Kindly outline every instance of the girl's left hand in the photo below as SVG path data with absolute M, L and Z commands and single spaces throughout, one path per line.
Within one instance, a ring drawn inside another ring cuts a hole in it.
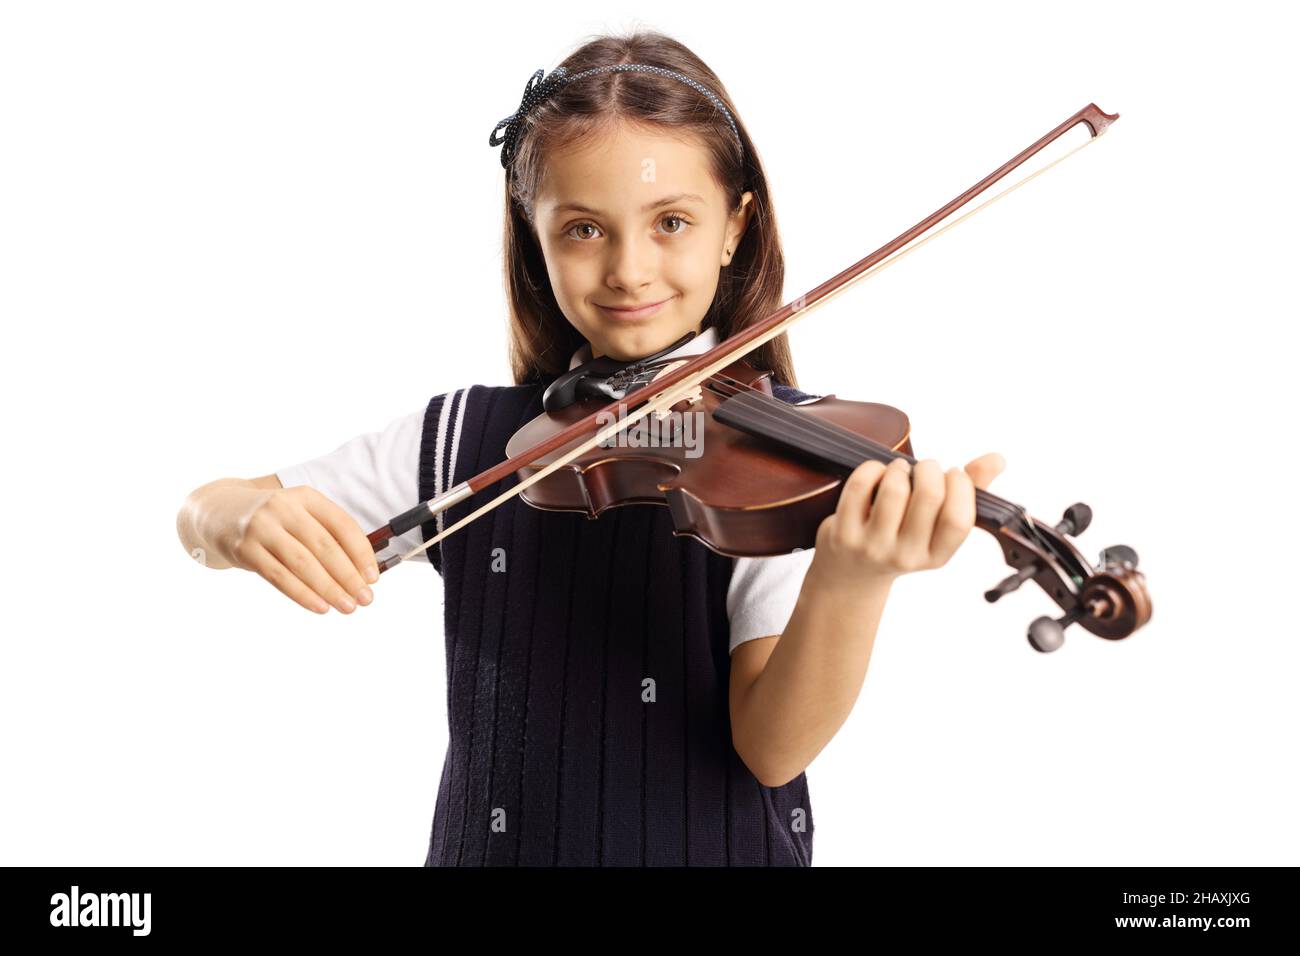
M 1005 468 L 1005 460 L 998 453 L 990 453 L 944 473 L 935 459 L 919 460 L 914 467 L 901 457 L 886 466 L 876 461 L 866 461 L 847 477 L 835 512 L 824 519 L 818 529 L 814 558 L 809 570 L 822 585 L 859 587 L 867 576 L 890 580 L 907 573 L 944 566 L 975 526 L 975 488 L 986 490 L 990 482 Z

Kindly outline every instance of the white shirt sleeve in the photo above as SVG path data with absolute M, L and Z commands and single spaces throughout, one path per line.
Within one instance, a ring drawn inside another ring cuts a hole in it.
M 381 430 L 357 436 L 326 455 L 275 471 L 283 487 L 309 485 L 337 504 L 358 522 L 366 534 L 418 504 L 418 463 L 426 408 L 422 406 L 418 411 L 394 420 Z M 421 529 L 417 527 L 390 541 L 384 552 L 405 553 L 423 544 Z M 428 562 L 428 553 L 426 549 L 413 557 Z
M 727 608 L 730 625 L 729 651 L 733 652 L 740 643 L 757 638 L 780 635 L 784 630 L 794 609 L 807 571 L 816 551 L 812 548 L 785 555 L 756 558 L 737 558 L 728 591 Z

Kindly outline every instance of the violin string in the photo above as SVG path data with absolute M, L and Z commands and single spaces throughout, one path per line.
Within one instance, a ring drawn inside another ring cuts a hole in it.
M 800 431 L 821 432 L 832 449 L 856 454 L 865 450 L 875 453 L 864 457 L 888 458 L 904 457 L 914 464 L 915 460 L 904 453 L 898 452 L 865 436 L 847 430 L 814 416 L 803 416 L 793 410 L 790 405 L 742 382 L 724 376 L 734 382 L 732 395 L 736 396 L 744 392 L 753 396 L 758 405 L 747 406 L 759 414 L 779 421 L 783 424 L 797 425 Z
M 904 458 L 914 465 L 917 461 L 906 453 L 897 452 L 882 444 L 816 417 L 801 415 L 790 405 L 762 391 L 719 372 L 716 377 L 734 382 L 732 397 L 747 393 L 755 400 L 746 404 L 746 410 L 755 412 L 780 425 L 789 425 L 791 430 L 782 435 L 797 446 L 804 432 L 821 430 L 826 447 L 834 451 L 844 451 L 865 460 L 869 458 Z M 1053 544 L 1042 536 L 1033 520 L 1024 507 L 1001 498 L 983 489 L 975 488 L 977 511 L 996 521 L 999 527 L 1010 527 L 1033 539 L 1044 553 L 1055 551 Z M 1020 525 L 1012 526 L 1017 519 Z
M 795 429 L 788 437 L 816 431 L 829 448 L 861 457 L 863 461 L 872 458 L 876 460 L 904 458 L 914 465 L 917 461 L 908 455 L 814 416 L 801 415 L 788 404 L 754 387 L 719 372 L 710 379 L 724 381 L 731 389 L 731 397 L 745 393 L 753 397 L 753 402 L 746 405 L 746 409 L 780 425 L 787 425 Z M 977 487 L 975 497 L 983 503 L 985 513 L 1004 524 L 1023 513 L 1024 509 Z M 1027 525 L 1032 531 L 1032 522 Z
M 910 456 L 813 416 L 803 416 L 787 404 L 743 383 L 738 383 L 739 387 L 752 395 L 755 402 L 747 404 L 747 409 L 778 423 L 791 426 L 791 430 L 786 437 L 802 437 L 805 432 L 820 432 L 825 442 L 831 449 L 845 452 L 865 460 L 872 458 L 876 460 L 904 458 L 914 465 L 917 461 Z M 1021 508 L 977 487 L 975 496 L 982 503 L 984 512 L 1004 524 L 1023 512 Z

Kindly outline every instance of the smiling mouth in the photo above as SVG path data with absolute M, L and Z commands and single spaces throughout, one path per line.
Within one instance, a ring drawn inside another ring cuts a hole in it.
M 640 306 L 628 307 L 614 307 L 602 305 L 597 306 L 604 313 L 620 320 L 633 320 L 647 317 L 656 313 L 662 306 L 671 301 L 673 297 L 661 301 Z

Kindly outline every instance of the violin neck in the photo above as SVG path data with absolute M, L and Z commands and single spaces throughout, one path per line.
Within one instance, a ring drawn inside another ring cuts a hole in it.
M 774 442 L 789 451 L 797 453 L 814 465 L 836 471 L 846 476 L 867 460 L 874 460 L 886 464 L 899 457 L 915 465 L 917 460 L 906 453 L 890 448 L 843 427 L 800 411 L 785 402 L 756 390 L 744 390 L 732 395 L 714 410 L 714 418 L 724 424 L 749 434 Z M 976 525 L 992 533 L 1017 519 L 1030 520 L 1022 507 L 983 490 L 976 488 Z

